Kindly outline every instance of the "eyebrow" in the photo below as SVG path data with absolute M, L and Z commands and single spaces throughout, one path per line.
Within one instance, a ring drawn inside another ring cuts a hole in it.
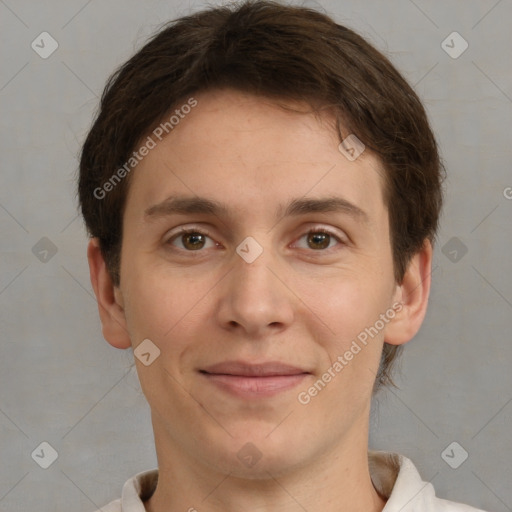
M 227 205 L 208 198 L 196 196 L 170 196 L 165 200 L 146 209 L 144 213 L 144 219 L 148 221 L 177 214 L 203 214 L 229 218 L 234 217 Z M 276 218 L 304 215 L 311 213 L 344 213 L 363 223 L 369 223 L 369 218 L 367 213 L 356 205 L 341 197 L 326 197 L 324 198 L 299 198 L 291 200 L 286 206 L 280 205 L 277 209 L 275 214 Z

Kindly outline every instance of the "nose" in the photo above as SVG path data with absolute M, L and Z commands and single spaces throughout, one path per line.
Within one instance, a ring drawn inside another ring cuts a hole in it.
M 222 283 L 218 317 L 223 328 L 234 332 L 238 330 L 241 334 L 254 339 L 267 337 L 271 334 L 284 330 L 288 326 L 292 324 L 294 315 L 294 296 L 285 283 L 285 268 L 272 253 L 270 249 L 266 249 L 253 261 L 249 263 L 236 253 L 234 257 L 233 267 Z

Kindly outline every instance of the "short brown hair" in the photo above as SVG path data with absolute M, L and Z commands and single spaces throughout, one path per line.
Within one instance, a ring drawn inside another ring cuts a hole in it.
M 136 146 L 174 108 L 194 93 L 226 87 L 274 99 L 295 100 L 308 103 L 314 108 L 330 108 L 336 115 L 340 141 L 352 132 L 379 157 L 385 170 L 385 200 L 389 213 L 395 280 L 401 282 L 411 257 L 420 250 L 426 238 L 434 242 L 442 200 L 441 185 L 444 171 L 426 113 L 417 95 L 388 59 L 359 35 L 324 14 L 305 7 L 282 5 L 276 2 L 251 0 L 236 4 L 210 8 L 171 22 L 165 26 L 142 48 L 110 77 L 103 93 L 98 114 L 82 148 L 80 164 L 78 191 L 82 213 L 90 236 L 97 237 L 114 285 L 120 285 L 120 259 L 122 239 L 122 220 L 130 178 L 130 173 L 100 199 L 96 193 L 130 157 Z M 390 370 L 402 347 L 385 344 L 375 388 L 392 382 Z

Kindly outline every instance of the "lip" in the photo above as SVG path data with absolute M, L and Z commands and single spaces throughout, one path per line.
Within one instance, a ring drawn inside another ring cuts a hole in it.
M 255 398 L 272 396 L 297 386 L 310 372 L 300 368 L 273 361 L 256 364 L 252 364 L 240 361 L 226 361 L 201 369 L 200 374 L 211 383 L 222 390 L 243 398 Z
M 297 367 L 281 363 L 276 361 L 272 361 L 255 364 L 242 361 L 227 361 L 215 364 L 200 370 L 210 374 L 222 374 L 235 376 L 256 377 L 282 376 L 299 375 L 297 374 L 309 373 L 308 371 Z

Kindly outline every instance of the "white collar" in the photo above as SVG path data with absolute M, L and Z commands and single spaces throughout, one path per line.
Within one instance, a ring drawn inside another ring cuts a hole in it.
M 485 512 L 479 509 L 437 498 L 433 487 L 431 483 L 423 481 L 413 463 L 407 458 L 398 454 L 379 451 L 368 451 L 370 473 L 373 484 L 380 494 L 388 500 L 382 512 Z M 143 502 L 149 498 L 155 490 L 158 479 L 158 470 L 154 469 L 137 474 L 126 482 L 123 487 L 121 499 L 102 509 L 103 512 L 146 512 Z

